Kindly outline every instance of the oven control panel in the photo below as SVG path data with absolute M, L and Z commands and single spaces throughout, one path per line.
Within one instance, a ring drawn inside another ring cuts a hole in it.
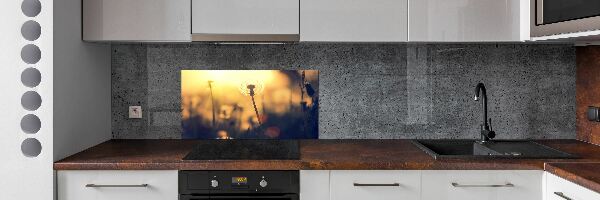
M 179 171 L 179 189 L 180 193 L 199 194 L 207 194 L 252 193 L 299 193 L 299 171 Z

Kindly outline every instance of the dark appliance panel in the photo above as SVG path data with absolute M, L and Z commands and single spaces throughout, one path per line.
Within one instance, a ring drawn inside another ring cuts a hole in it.
M 299 171 L 179 171 L 179 192 L 181 200 L 221 199 L 226 200 L 242 199 L 251 200 L 263 199 L 278 200 L 297 200 L 299 192 Z
M 537 0 L 538 2 L 538 20 L 536 20 L 538 25 L 555 23 L 597 16 L 600 16 L 600 1 L 596 0 Z
M 259 195 L 235 196 L 204 196 L 184 195 L 180 195 L 180 200 L 206 200 L 210 199 L 227 200 L 298 200 L 298 195 L 296 194 L 285 194 L 283 195 L 267 195 L 263 196 Z

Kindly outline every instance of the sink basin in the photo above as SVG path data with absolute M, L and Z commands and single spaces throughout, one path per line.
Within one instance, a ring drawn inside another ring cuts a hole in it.
M 435 159 L 453 159 L 457 158 L 462 159 L 475 159 L 498 158 L 531 159 L 561 159 L 578 158 L 568 153 L 563 152 L 538 143 L 532 141 L 520 140 L 497 140 L 484 143 L 481 143 L 474 140 L 412 140 L 413 143 Z

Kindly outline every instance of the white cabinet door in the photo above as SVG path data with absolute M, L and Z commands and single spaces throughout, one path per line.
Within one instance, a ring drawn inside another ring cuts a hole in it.
M 197 34 L 295 34 L 299 34 L 299 0 L 192 0 L 192 33 Z
M 559 177 L 550 173 L 546 172 L 545 174 L 546 182 L 545 196 L 545 200 L 569 200 L 567 199 L 576 200 L 600 200 L 600 193 L 595 192 L 588 189 L 566 180 Z
M 330 184 L 331 200 L 363 200 L 367 199 L 372 200 L 416 200 L 420 199 L 420 171 L 414 170 L 415 171 L 375 170 L 363 171 L 357 170 L 341 171 L 333 170 L 331 174 Z
M 442 170 L 438 171 L 422 171 L 422 199 L 425 200 L 542 200 L 542 181 L 543 171 L 529 170 L 488 170 L 482 171 L 478 170 L 466 171 L 455 171 Z
M 408 14 L 407 7 L 407 0 L 301 0 L 300 41 L 321 41 L 344 42 L 400 42 L 407 41 L 407 18 Z
M 83 17 L 83 40 L 90 41 L 191 41 L 191 12 L 189 0 L 83 0 L 83 5 L 82 9 Z
M 178 171 L 153 171 L 149 170 L 137 171 L 120 170 L 110 171 L 98 171 L 75 170 L 71 171 L 57 171 L 57 190 L 58 200 L 129 200 L 133 199 L 154 200 L 178 200 Z M 147 184 L 144 188 L 143 184 Z
M 300 200 L 329 200 L 330 194 L 329 186 L 330 182 L 330 170 L 300 170 Z
M 410 12 L 409 19 L 409 32 L 408 41 L 414 41 L 437 42 L 469 42 L 492 41 L 518 41 L 529 40 L 530 20 L 529 9 L 530 5 L 528 0 L 409 0 L 409 7 Z

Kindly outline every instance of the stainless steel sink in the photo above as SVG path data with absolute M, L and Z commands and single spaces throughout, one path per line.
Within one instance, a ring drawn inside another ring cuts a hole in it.
M 414 140 L 411 142 L 436 159 L 453 159 L 457 158 L 464 159 L 477 159 L 500 158 L 529 159 L 566 159 L 577 158 L 577 157 L 568 153 L 561 151 L 552 148 L 532 141 L 520 140 L 496 140 L 483 143 L 473 140 Z

